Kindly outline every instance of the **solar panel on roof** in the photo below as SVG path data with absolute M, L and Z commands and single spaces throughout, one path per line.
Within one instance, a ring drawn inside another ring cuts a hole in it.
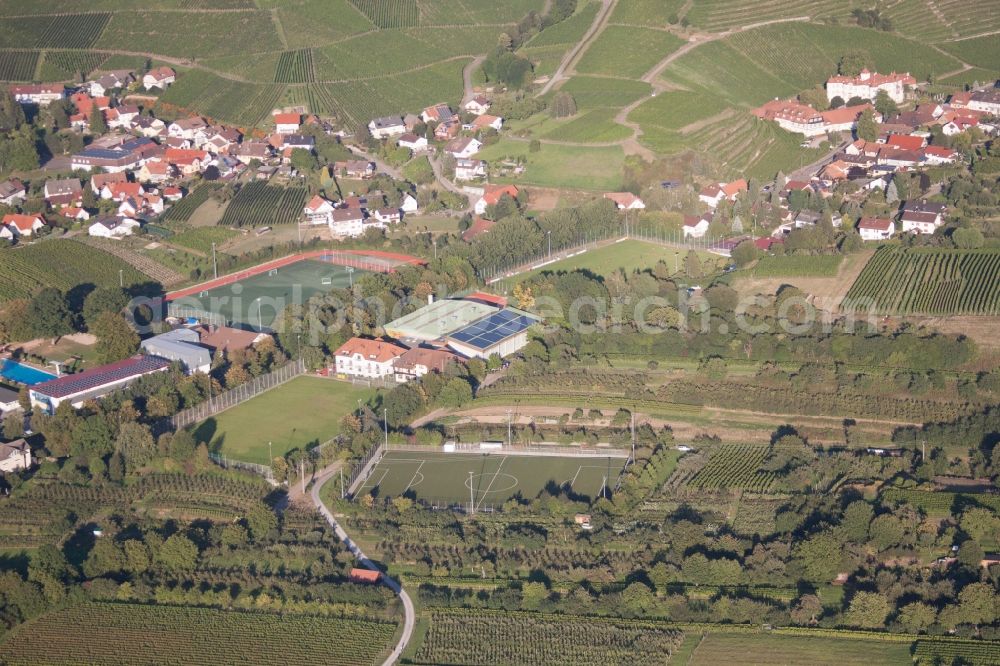
M 482 319 L 454 333 L 450 337 L 455 341 L 481 349 L 486 349 L 505 339 L 524 331 L 536 322 L 535 318 L 509 310 L 501 310 Z

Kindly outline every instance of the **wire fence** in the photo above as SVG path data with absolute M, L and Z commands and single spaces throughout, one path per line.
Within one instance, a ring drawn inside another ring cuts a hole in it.
M 385 448 L 383 444 L 379 444 L 372 449 L 361 459 L 353 464 L 347 482 L 347 489 L 348 497 L 353 498 L 361 486 L 366 482 L 377 465 L 385 455 Z
M 179 429 L 193 424 L 240 404 L 305 372 L 305 362 L 300 359 L 286 365 L 271 373 L 263 375 L 212 398 L 200 404 L 177 413 L 172 419 L 173 428 Z
M 454 453 L 477 453 L 497 455 L 518 455 L 543 457 L 614 458 L 628 458 L 630 454 L 628 450 L 607 448 L 520 444 L 514 443 L 509 445 L 505 443 L 499 448 L 481 448 L 481 442 L 454 442 Z M 412 444 L 393 443 L 389 448 L 393 451 L 436 453 L 443 451 L 440 447 L 431 447 Z
M 216 313 L 194 307 L 186 306 L 182 306 L 172 303 L 168 303 L 166 312 L 167 316 L 185 319 L 192 318 L 220 327 L 226 326 L 228 322 L 226 318 Z
M 222 454 L 209 453 L 209 457 L 213 462 L 226 469 L 234 469 L 251 472 L 262 476 L 274 485 L 277 485 L 273 473 L 273 469 L 269 466 L 267 466 L 229 458 Z

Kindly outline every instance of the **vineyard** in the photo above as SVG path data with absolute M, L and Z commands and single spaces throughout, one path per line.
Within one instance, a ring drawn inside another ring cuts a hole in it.
M 888 313 L 943 315 L 966 314 L 983 315 L 1000 313 L 1000 251 L 993 249 L 971 250 L 931 249 L 902 249 L 884 246 L 871 259 L 850 289 L 843 306 Z
M 388 646 L 395 629 L 395 624 L 372 621 L 257 612 L 224 611 L 206 608 L 114 603 L 83 603 L 55 611 L 18 628 L 3 646 L 4 664 L 181 664 L 240 665 L 278 661 L 289 664 L 311 664 L 326 663 L 368 665 Z
M 6 51 L 0 53 L 0 80 L 7 81 L 29 81 L 33 79 L 39 56 L 38 51 Z
M 752 271 L 754 277 L 831 277 L 836 275 L 844 256 L 839 254 L 833 255 L 805 256 L 765 256 L 758 261 Z
M 45 47 L 79 49 L 90 48 L 101 34 L 111 17 L 111 13 L 87 13 L 85 14 L 63 14 L 47 16 L 30 16 L 5 19 L 0 27 L 0 47 Z
M 713 490 L 740 489 L 758 492 L 766 492 L 774 482 L 774 474 L 764 472 L 760 469 L 768 453 L 768 446 L 725 445 L 711 455 L 703 468 L 688 481 L 688 485 L 698 488 Z
M 882 502 L 889 504 L 898 502 L 909 504 L 932 516 L 946 516 L 962 512 L 965 508 L 981 506 L 1000 513 L 1000 496 L 988 494 L 970 493 L 958 493 L 942 491 L 926 491 L 909 489 L 891 488 L 885 491 L 882 496 Z
M 156 105 L 161 109 L 173 110 L 182 109 L 199 113 L 214 119 L 232 123 L 241 127 L 250 127 L 259 122 L 276 104 L 284 89 L 282 85 L 270 83 L 266 84 L 248 83 L 226 79 L 203 70 L 191 70 L 180 77 L 160 98 Z
M 653 654 L 664 663 L 681 643 L 684 634 L 653 622 L 478 610 L 474 612 L 436 609 L 431 612 L 430 627 L 412 662 L 422 664 L 573 664 L 579 666 L 629 665 L 649 662 Z
M 0 273 L 4 278 L 0 285 L 0 302 L 29 297 L 42 285 L 68 290 L 80 284 L 91 283 L 100 286 L 119 286 L 119 270 L 121 270 L 125 286 L 148 281 L 150 278 L 127 263 L 101 250 L 73 241 L 56 239 L 37 242 L 22 248 L 0 250 Z
M 108 59 L 108 55 L 104 53 L 98 53 L 86 51 L 46 51 L 44 57 L 40 72 L 40 79 L 46 81 L 60 81 L 75 80 L 80 75 L 86 76 L 104 64 Z
M 144 255 L 130 249 L 128 245 L 116 240 L 81 235 L 73 237 L 74 241 L 78 242 L 105 252 L 125 262 L 141 273 L 150 277 L 161 285 L 169 286 L 185 280 L 183 276 Z
M 253 227 L 296 223 L 302 213 L 307 191 L 302 187 L 272 187 L 261 181 L 254 181 L 243 186 L 230 203 L 219 223 L 224 226 L 241 227 Z
M 209 197 L 215 190 L 219 189 L 220 185 L 214 182 L 204 182 L 172 206 L 164 213 L 160 219 L 164 222 L 187 222 L 193 214 Z
M 353 4 L 379 28 L 395 28 L 410 27 L 418 25 L 419 19 L 418 9 L 416 0 L 351 0 Z
M 286 51 L 281 53 L 276 68 L 274 82 L 279 83 L 303 83 L 315 81 L 312 53 L 312 49 L 301 49 L 294 51 Z
M 915 645 L 914 655 L 920 664 L 958 663 L 970 666 L 991 666 L 1000 663 L 1000 643 L 974 640 L 937 640 L 929 638 L 918 640 Z

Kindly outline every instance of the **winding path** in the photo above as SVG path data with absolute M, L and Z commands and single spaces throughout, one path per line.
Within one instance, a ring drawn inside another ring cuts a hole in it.
M 548 93 L 557 82 L 563 80 L 565 72 L 572 69 L 576 64 L 583 53 L 596 36 L 605 28 L 610 18 L 611 11 L 618 0 L 602 0 L 602 5 L 594 21 L 583 37 L 563 58 L 559 66 L 550 79 L 535 97 L 541 97 Z
M 333 475 L 335 471 L 329 471 L 318 477 L 311 491 L 312 504 L 318 509 L 328 523 L 332 526 L 337 537 L 350 551 L 358 560 L 360 565 L 370 570 L 381 571 L 363 552 L 357 544 L 352 541 L 320 498 L 320 492 L 323 486 Z M 407 593 L 397 581 L 383 574 L 382 581 L 399 597 L 404 609 L 404 621 L 402 634 L 396 646 L 384 662 L 382 666 L 387 666 L 397 663 L 410 640 L 415 626 L 415 611 L 412 601 Z

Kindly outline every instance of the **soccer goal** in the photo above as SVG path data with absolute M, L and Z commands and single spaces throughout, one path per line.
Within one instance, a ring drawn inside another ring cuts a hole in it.
M 271 268 L 268 272 L 268 276 L 274 276 L 278 274 L 278 269 L 276 268 L 272 269 Z
M 321 279 L 321 284 L 324 285 L 332 285 L 332 278 L 330 277 L 324 277 L 322 278 Z

